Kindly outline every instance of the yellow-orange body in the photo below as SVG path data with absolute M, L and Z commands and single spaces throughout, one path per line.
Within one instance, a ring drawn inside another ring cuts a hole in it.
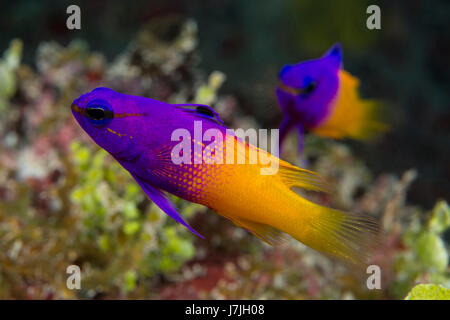
M 360 251 L 367 243 L 367 236 L 372 232 L 371 228 L 376 225 L 369 218 L 356 216 L 318 205 L 304 198 L 290 188 L 299 187 L 307 190 L 320 191 L 327 191 L 327 184 L 315 173 L 294 166 L 259 149 L 236 140 L 233 149 L 233 154 L 242 157 L 244 164 L 237 164 L 236 157 L 233 164 L 226 164 L 227 143 L 224 146 L 223 153 L 217 153 L 217 158 L 224 157 L 221 164 L 179 165 L 184 172 L 189 172 L 185 177 L 188 182 L 188 200 L 202 204 L 210 208 L 220 215 L 232 221 L 237 225 L 250 231 L 263 240 L 271 244 L 279 244 L 284 238 L 283 233 L 288 234 L 299 241 L 315 249 L 335 256 L 342 257 L 355 261 L 360 259 L 364 252 Z M 261 156 L 270 157 L 272 166 L 261 161 Z M 250 152 L 256 152 L 258 161 L 251 163 Z M 355 244 L 356 239 L 361 242 Z

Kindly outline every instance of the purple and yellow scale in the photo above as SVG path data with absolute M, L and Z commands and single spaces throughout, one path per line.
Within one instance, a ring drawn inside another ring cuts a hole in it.
M 197 235 L 201 237 L 183 218 L 174 206 L 166 193 L 170 193 L 186 200 L 204 205 L 270 244 L 276 244 L 285 239 L 285 233 L 312 248 L 336 257 L 345 258 L 355 262 L 363 260 L 368 248 L 377 232 L 377 224 L 369 217 L 355 215 L 324 207 L 307 200 L 291 189 L 295 187 L 307 190 L 326 192 L 329 187 L 316 173 L 296 167 L 227 133 L 226 128 L 216 112 L 208 106 L 198 105 L 174 105 L 146 98 L 122 94 L 106 88 L 98 88 L 75 100 L 71 107 L 74 117 L 87 134 L 101 147 L 111 154 L 132 176 L 151 200 L 167 214 Z M 212 131 L 220 134 L 206 140 L 207 133 Z M 181 130 L 185 136 L 173 135 Z M 256 152 L 256 160 L 252 155 L 251 151 Z
M 171 193 L 177 196 L 192 202 L 199 203 L 211 207 L 216 200 L 216 194 L 215 190 L 219 190 L 223 189 L 227 177 L 232 172 L 231 168 L 223 167 L 218 164 L 213 163 L 209 164 L 204 163 L 203 152 L 208 151 L 210 147 L 199 141 L 192 139 L 192 144 L 197 144 L 201 146 L 201 152 L 192 152 L 192 161 L 187 164 L 167 164 L 167 183 L 166 190 Z M 217 153 L 215 156 L 219 158 L 224 155 Z M 215 159 L 210 158 L 211 162 Z

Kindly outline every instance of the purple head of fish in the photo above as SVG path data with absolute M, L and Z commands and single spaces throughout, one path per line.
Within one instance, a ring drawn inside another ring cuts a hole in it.
M 193 161 L 195 154 L 203 156 L 204 146 L 200 143 L 207 129 L 216 128 L 223 132 L 225 128 L 217 113 L 208 106 L 193 104 L 175 105 L 147 98 L 118 93 L 108 88 L 98 88 L 81 96 L 74 101 L 71 107 L 75 119 L 88 135 L 101 147 L 110 153 L 133 177 L 152 201 L 171 217 L 185 226 L 195 234 L 201 236 L 195 230 L 191 228 L 177 211 L 163 190 L 188 199 L 194 194 L 188 183 L 174 183 L 175 175 L 181 175 L 188 174 L 186 165 L 182 168 L 175 164 L 173 156 L 177 154 L 173 146 L 178 144 L 176 132 L 182 132 L 183 142 L 186 135 L 193 137 L 200 150 L 194 146 L 194 152 L 185 152 L 183 148 L 179 154 L 192 155 L 189 160 Z M 174 179 L 168 179 L 167 170 L 173 170 Z M 190 139 L 191 147 L 195 141 Z
M 163 102 L 140 97 L 136 97 L 118 93 L 108 88 L 97 88 L 90 92 L 82 95 L 74 101 L 71 107 L 75 119 L 84 130 L 96 143 L 114 156 L 124 154 L 128 155 L 133 154 L 133 149 L 136 144 L 134 139 L 139 139 L 146 135 L 146 131 L 150 130 L 148 120 L 143 118 L 150 114 L 156 118 L 158 114 L 157 111 Z
M 291 122 L 302 125 L 305 129 L 312 128 L 316 126 L 327 117 L 332 100 L 336 97 L 339 86 L 338 72 L 342 63 L 342 49 L 340 45 L 336 43 L 322 58 L 307 61 L 292 65 L 287 65 L 283 67 L 280 73 L 280 81 L 276 91 L 277 98 L 280 106 L 284 112 L 285 116 L 289 117 Z
M 163 147 L 169 148 L 179 142 L 171 140 L 175 129 L 182 128 L 190 132 L 192 137 L 194 136 L 194 125 L 196 121 L 202 123 L 202 133 L 210 128 L 217 128 L 225 132 L 225 127 L 215 111 L 208 106 L 200 105 L 175 105 L 147 98 L 119 93 L 107 88 L 98 88 L 81 96 L 74 101 L 71 107 L 75 119 L 88 135 L 101 147 L 107 151 L 123 164 L 134 158 L 144 150 L 147 152 L 161 149 Z

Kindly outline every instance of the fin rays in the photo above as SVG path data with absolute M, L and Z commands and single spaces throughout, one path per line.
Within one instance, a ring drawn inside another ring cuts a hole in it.
M 331 188 L 329 184 L 319 175 L 311 171 L 299 168 L 291 165 L 286 162 L 282 161 L 280 163 L 279 173 L 278 173 L 283 182 L 287 185 L 288 188 L 296 187 L 300 187 L 306 190 L 325 192 L 330 192 Z

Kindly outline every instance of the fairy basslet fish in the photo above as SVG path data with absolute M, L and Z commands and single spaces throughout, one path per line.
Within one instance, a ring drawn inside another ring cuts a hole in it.
M 319 251 L 356 262 L 362 260 L 377 231 L 377 224 L 372 218 L 347 213 L 321 206 L 307 200 L 290 189 L 296 187 L 316 191 L 327 191 L 327 184 L 316 173 L 296 167 L 228 133 L 226 128 L 216 112 L 207 105 L 175 105 L 147 98 L 122 94 L 107 88 L 98 88 L 75 99 L 71 107 L 74 117 L 87 134 L 101 147 L 107 151 L 128 171 L 151 200 L 167 214 L 202 238 L 183 218 L 166 194 L 170 193 L 186 200 L 204 205 L 270 244 L 281 243 L 286 233 L 308 246 Z M 261 168 L 268 165 L 260 160 L 263 154 L 279 161 L 275 174 L 261 174 Z M 258 160 L 252 164 L 249 158 L 251 150 L 257 150 Z M 218 160 L 231 156 L 232 161 L 243 155 L 244 163 Z M 180 138 L 183 132 L 188 133 L 189 141 Z M 195 132 L 200 127 L 201 136 Z M 180 157 L 185 160 L 179 162 Z M 179 148 L 183 145 L 188 148 Z
M 291 130 L 295 128 L 299 135 L 299 152 L 303 150 L 303 140 L 305 132 L 312 132 L 320 136 L 337 139 L 348 138 L 363 140 L 370 139 L 387 130 L 388 126 L 381 120 L 383 114 L 380 103 L 372 100 L 362 100 L 358 93 L 359 80 L 345 71 L 342 67 L 343 52 L 340 44 L 336 44 L 321 58 L 284 66 L 280 73 L 280 80 L 276 90 L 277 101 L 283 112 L 284 116 L 280 129 L 280 145 Z

